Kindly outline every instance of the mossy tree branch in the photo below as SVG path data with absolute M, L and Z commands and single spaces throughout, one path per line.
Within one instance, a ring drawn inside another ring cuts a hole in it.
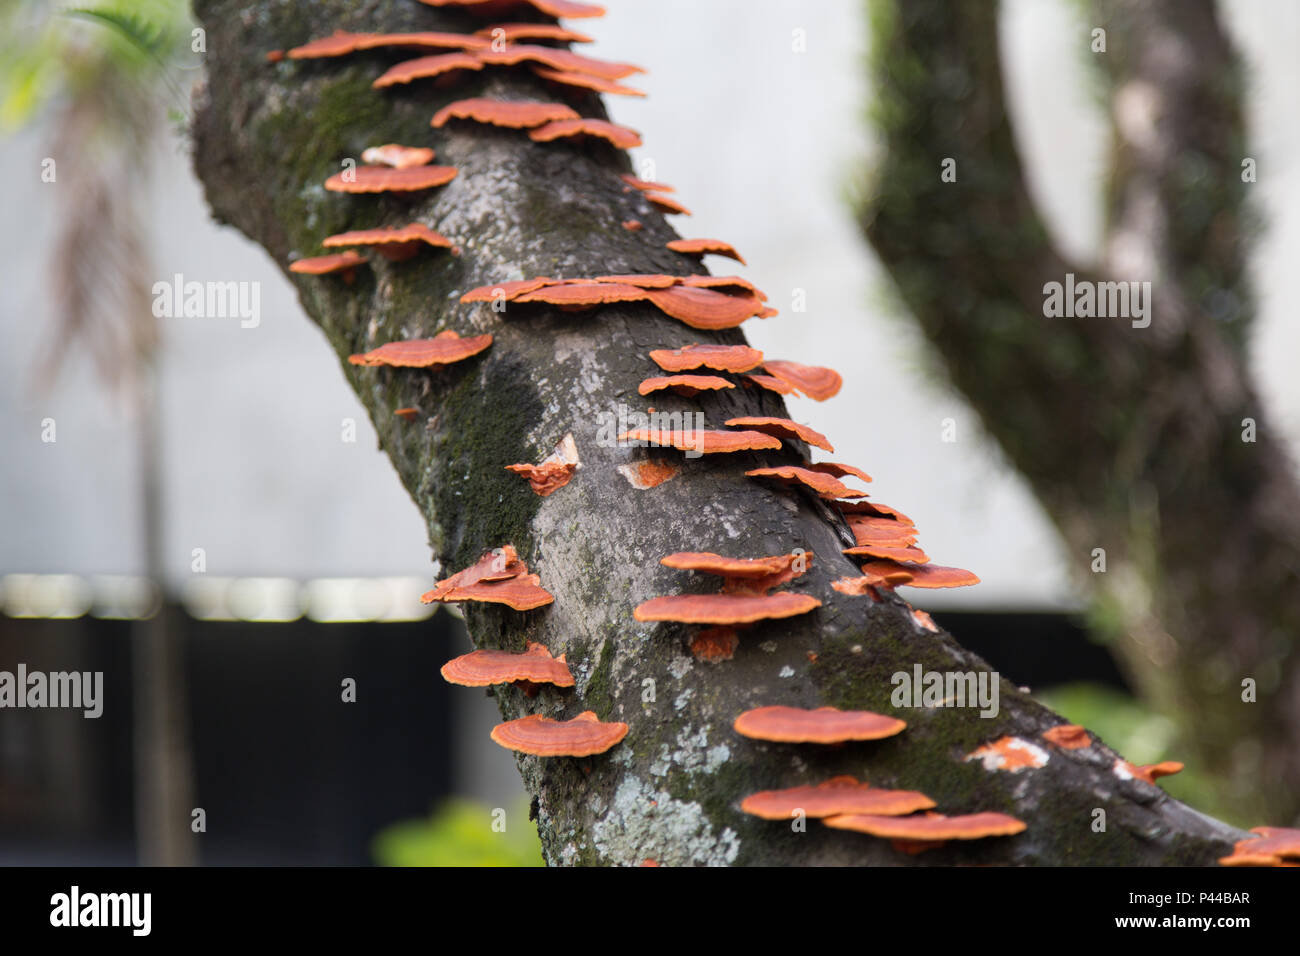
M 648 453 L 596 441 L 602 418 L 623 404 L 642 409 L 635 385 L 656 372 L 646 352 L 696 341 L 742 342 L 742 335 L 693 332 L 646 305 L 609 306 L 594 314 L 506 312 L 459 304 L 464 290 L 525 276 L 690 271 L 694 263 L 663 248 L 674 232 L 617 174 L 630 169 L 626 156 L 610 149 L 533 143 L 520 133 L 473 126 L 430 130 L 429 117 L 450 99 L 479 94 L 556 97 L 528 72 L 492 72 L 447 90 L 434 83 L 381 93 L 369 84 L 392 55 L 368 54 L 335 61 L 266 63 L 264 53 L 337 30 L 469 30 L 481 23 L 407 0 L 259 0 L 200 0 L 196 11 L 208 32 L 209 76 L 194 125 L 194 160 L 215 215 L 260 242 L 283 269 L 295 254 L 314 255 L 323 236 L 349 228 L 422 220 L 458 242 L 463 254 L 376 265 L 353 284 L 295 275 L 303 306 L 329 339 L 406 487 L 425 516 L 433 546 L 446 568 L 461 568 L 490 548 L 512 542 L 556 597 L 555 605 L 529 614 L 472 606 L 466 616 L 476 645 L 520 650 L 529 639 L 566 654 L 578 686 L 528 698 L 510 687 L 496 695 L 503 715 L 573 716 L 585 708 L 632 726 L 625 742 L 590 760 L 520 758 L 549 863 L 740 864 L 1021 862 L 1207 863 L 1243 834 L 1181 806 L 1154 786 L 1118 777 L 1104 743 L 1079 751 L 1052 750 L 1043 768 L 1014 774 L 988 770 L 963 755 L 1005 733 L 1033 739 L 1060 719 L 1004 680 L 998 716 L 982 720 L 975 709 L 906 710 L 907 731 L 887 741 L 831 748 L 766 745 L 736 736 L 730 724 L 742 710 L 775 703 L 891 711 L 892 674 L 911 670 L 987 672 L 987 665 L 943 634 L 922 630 L 901 599 L 852 598 L 831 590 L 831 580 L 857 571 L 840 553 L 842 532 L 813 501 L 758 484 L 742 475 L 744 468 L 791 459 L 788 452 L 681 461 L 681 474 L 651 490 L 635 490 L 616 468 Z M 797 546 L 816 553 L 811 571 L 792 586 L 825 602 L 820 611 L 747 631 L 733 660 L 711 665 L 692 659 L 684 627 L 636 624 L 632 608 L 652 596 L 711 586 L 657 564 L 661 555 L 680 550 L 713 550 L 738 555 L 786 553 Z M 805 832 L 743 815 L 736 804 L 752 791 L 812 782 L 846 772 L 882 785 L 922 789 L 948 813 L 1000 809 L 1028 822 L 1026 833 L 905 857 L 878 840 L 810 825 Z M 367 146 L 388 141 L 432 145 L 460 174 L 450 185 L 414 202 L 327 193 L 320 184 Z M 344 356 L 395 339 L 445 330 L 496 336 L 484 355 L 440 373 L 354 368 Z M 569 485 L 541 499 L 504 465 L 541 459 L 566 432 L 576 439 L 583 466 Z M 737 394 L 654 401 L 661 410 L 702 410 L 714 427 L 735 414 L 784 414 L 783 403 L 768 393 L 737 389 Z M 430 418 L 427 429 L 394 418 L 392 409 L 415 404 Z M 1092 830 L 1098 807 L 1109 815 L 1105 833 Z M 599 116 L 598 100 L 583 96 L 576 105 Z M 639 233 L 620 227 L 633 217 L 646 223 Z

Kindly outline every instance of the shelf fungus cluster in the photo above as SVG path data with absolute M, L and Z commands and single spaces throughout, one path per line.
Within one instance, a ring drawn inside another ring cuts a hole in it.
M 850 776 L 838 776 L 816 785 L 757 792 L 742 800 L 741 811 L 768 820 L 820 819 L 825 826 L 889 839 L 896 850 L 911 854 L 941 847 L 949 841 L 1013 835 L 1026 829 L 1025 822 L 995 811 L 948 817 L 932 811 L 936 804 L 929 796 L 917 791 L 875 788 Z M 767 706 L 743 712 L 734 722 L 734 731 L 748 738 L 776 743 L 834 745 L 879 740 L 899 734 L 907 727 L 903 720 L 867 711 L 845 711 L 832 707 L 809 709 L 781 706 Z
M 672 622 L 710 626 L 693 637 L 690 643 L 691 650 L 698 659 L 714 662 L 731 659 L 738 643 L 737 629 L 765 620 L 777 620 L 804 614 L 821 606 L 821 600 L 807 594 L 772 590 L 804 574 L 811 565 L 814 555 L 810 552 L 799 551 L 788 554 L 754 558 L 730 558 L 708 552 L 682 552 L 665 556 L 660 563 L 669 568 L 701 572 L 722 578 L 722 589 L 716 593 L 671 595 L 653 598 L 634 608 L 634 619 L 644 622 Z
M 456 603 L 469 601 L 502 604 L 518 611 L 532 610 L 553 603 L 554 597 L 541 586 L 539 575 L 529 573 L 527 564 L 519 558 L 513 546 L 507 545 L 492 551 L 486 552 L 476 563 L 436 583 L 435 587 L 421 596 L 422 603 Z

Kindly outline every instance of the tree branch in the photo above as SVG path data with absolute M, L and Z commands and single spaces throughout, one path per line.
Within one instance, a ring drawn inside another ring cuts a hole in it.
M 1020 862 L 1208 863 L 1243 834 L 1181 806 L 1155 787 L 1114 773 L 1115 754 L 1099 742 L 1082 751 L 1055 750 L 1041 770 L 989 771 L 963 755 L 1004 734 L 1034 738 L 1060 719 L 1004 680 L 996 718 L 951 708 L 904 710 L 908 729 L 891 740 L 833 748 L 763 744 L 737 736 L 730 725 L 741 711 L 762 705 L 833 706 L 891 712 L 892 674 L 905 670 L 987 672 L 987 665 L 945 635 L 922 630 L 901 599 L 852 598 L 831 590 L 830 581 L 858 571 L 841 553 L 840 531 L 813 502 L 745 479 L 744 468 L 789 459 L 778 453 L 680 461 L 681 475 L 650 490 L 635 490 L 616 468 L 646 453 L 596 441 L 602 416 L 637 402 L 635 385 L 654 371 L 646 352 L 696 341 L 742 342 L 742 335 L 692 332 L 647 305 L 614 305 L 593 314 L 497 312 L 457 301 L 470 287 L 529 276 L 691 271 L 692 262 L 663 248 L 673 230 L 617 176 L 630 166 L 621 152 L 534 143 L 516 132 L 476 127 L 430 130 L 429 117 L 450 99 L 487 94 L 555 96 L 527 73 L 480 75 L 449 91 L 431 83 L 392 93 L 369 88 L 385 57 L 372 53 L 334 62 L 267 64 L 264 53 L 337 30 L 470 30 L 482 22 L 401 0 L 356 4 L 338 0 L 200 0 L 197 13 L 208 31 L 209 85 L 194 126 L 195 163 L 215 214 L 262 244 L 282 268 L 335 231 L 420 219 L 459 243 L 463 255 L 376 266 L 350 287 L 335 280 L 295 276 L 304 306 L 342 357 L 384 342 L 454 328 L 462 334 L 492 333 L 495 343 L 481 357 L 439 373 L 342 367 L 375 422 L 381 444 L 428 522 L 431 539 L 445 566 L 459 570 L 490 548 L 513 543 L 556 598 L 555 605 L 529 614 L 471 606 L 466 616 L 476 646 L 520 649 L 531 639 L 567 656 L 578 686 L 529 698 L 509 687 L 496 695 L 503 715 L 573 716 L 585 708 L 632 726 L 626 741 L 604 756 L 580 760 L 520 757 L 520 770 L 534 803 L 546 858 L 553 864 L 744 864 Z M 652 596 L 695 589 L 688 576 L 659 566 L 658 557 L 677 550 L 712 550 L 738 555 L 782 554 L 797 546 L 816 553 L 811 571 L 791 586 L 825 603 L 812 614 L 746 631 L 734 659 L 714 665 L 692 660 L 683 627 L 637 624 L 631 609 Z M 1030 824 L 1026 833 L 905 857 L 883 841 L 811 825 L 805 834 L 739 813 L 737 803 L 754 790 L 814 782 L 843 773 L 928 793 L 946 813 L 1005 810 Z M 439 161 L 460 169 L 452 184 L 416 202 L 327 194 L 319 184 L 367 146 L 390 141 L 436 146 Z M 583 466 L 569 485 L 542 499 L 504 465 L 539 460 L 567 432 L 576 438 Z M 711 428 L 735 414 L 784 414 L 783 403 L 769 393 L 737 388 L 739 394 L 655 401 L 660 410 L 704 410 Z M 401 422 L 390 411 L 415 404 L 431 417 L 427 430 Z M 1091 830 L 1097 806 L 1108 812 L 1106 833 Z M 590 116 L 600 104 L 586 96 L 577 105 Z M 646 223 L 639 233 L 619 226 L 633 217 Z

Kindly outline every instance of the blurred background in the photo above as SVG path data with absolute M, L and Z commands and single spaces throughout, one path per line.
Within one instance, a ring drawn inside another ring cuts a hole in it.
M 103 671 L 105 713 L 0 710 L 0 863 L 338 863 L 541 863 L 512 755 L 485 742 L 497 711 L 489 696 L 447 689 L 437 668 L 470 647 L 458 617 L 417 603 L 436 573 L 419 514 L 401 487 L 324 339 L 297 306 L 292 288 L 258 246 L 210 222 L 183 136 L 189 89 L 202 73 L 184 4 L 160 0 L 121 5 L 132 17 L 55 15 L 61 3 L 4 0 L 0 101 L 5 223 L 0 248 L 0 669 Z M 609 0 L 607 17 L 571 24 L 596 39 L 581 52 L 646 66 L 645 99 L 607 97 L 612 119 L 640 130 L 647 145 L 633 152 L 640 176 L 670 182 L 693 213 L 677 230 L 732 241 L 749 262 L 733 270 L 764 287 L 783 315 L 745 330 L 767 356 L 839 367 L 846 385 L 831 403 L 788 398 L 792 416 L 834 437 L 837 458 L 869 469 L 875 494 L 911 515 L 936 561 L 977 571 L 979 587 L 913 596 L 964 644 L 1140 764 L 1166 758 L 1178 727 L 1139 696 L 1089 622 L 1089 603 L 1053 524 L 939 370 L 854 221 L 853 189 L 878 149 L 869 121 L 868 5 L 860 2 Z M 1271 422 L 1293 454 L 1300 448 L 1300 328 L 1288 315 L 1287 284 L 1300 247 L 1300 124 L 1295 123 L 1300 7 L 1288 0 L 1222 2 L 1221 18 L 1247 69 L 1246 128 L 1262 174 L 1251 195 L 1265 222 L 1249 261 L 1256 302 L 1249 366 Z M 1061 0 L 1005 1 L 999 26 L 1006 96 L 1034 198 L 1061 249 L 1084 259 L 1101 243 L 1109 128 L 1087 63 L 1090 26 L 1081 6 Z M 151 317 L 151 286 L 175 277 L 259 283 L 261 321 Z M 1212 779 L 1191 766 L 1167 790 L 1232 818 Z M 183 809 L 180 833 L 145 833 L 161 808 Z M 192 808 L 203 808 L 206 828 L 190 839 Z M 504 834 L 484 822 L 505 808 Z

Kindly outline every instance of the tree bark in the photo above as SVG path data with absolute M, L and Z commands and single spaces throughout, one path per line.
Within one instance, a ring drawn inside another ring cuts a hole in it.
M 737 736 L 731 722 L 745 709 L 771 704 L 863 708 L 891 714 L 891 675 L 921 666 L 928 671 L 988 671 L 987 665 L 944 634 L 922 630 L 901 598 L 852 598 L 831 590 L 830 581 L 858 571 L 840 552 L 847 529 L 812 500 L 757 484 L 743 470 L 791 459 L 777 452 L 684 460 L 674 451 L 618 447 L 596 439 L 602 423 L 623 404 L 644 410 L 635 386 L 656 371 L 645 353 L 698 341 L 742 343 L 742 334 L 694 332 L 647 305 L 614 305 L 592 313 L 494 311 L 458 303 L 470 287 L 523 277 L 693 271 L 694 263 L 663 248 L 674 232 L 617 174 L 631 170 L 627 156 L 611 149 L 533 143 L 520 132 L 467 125 L 430 130 L 429 117 L 446 102 L 471 95 L 558 97 L 527 71 L 487 71 L 451 88 L 425 82 L 397 92 L 371 90 L 370 82 L 394 55 L 366 54 L 334 61 L 266 63 L 264 53 L 334 31 L 473 30 L 484 22 L 404 0 L 263 0 L 250 8 L 234 0 L 201 0 L 195 6 L 208 35 L 208 83 L 194 122 L 194 158 L 215 216 L 259 242 L 283 269 L 295 254 L 314 255 L 323 236 L 350 228 L 422 220 L 459 243 L 462 254 L 375 266 L 350 286 L 334 279 L 294 276 L 305 309 L 325 333 L 378 431 L 381 445 L 427 520 L 431 542 L 446 569 L 462 569 L 487 549 L 513 543 L 557 600 L 538 612 L 469 605 L 465 615 L 475 646 L 521 650 L 528 639 L 566 655 L 578 686 L 527 697 L 512 687 L 496 694 L 504 718 L 536 713 L 566 718 L 588 709 L 631 726 L 626 741 L 605 755 L 585 759 L 521 757 L 518 761 L 550 864 L 691 864 L 1209 863 L 1244 835 L 1112 770 L 1117 756 L 1101 743 L 1074 752 L 1049 747 L 1043 768 L 1018 772 L 990 771 L 964 755 L 1003 734 L 1033 739 L 1061 719 L 1003 680 L 997 717 L 949 708 L 905 710 L 908 729 L 890 740 L 825 748 L 761 743 Z M 753 556 L 788 552 L 797 546 L 816 553 L 812 568 L 790 588 L 817 596 L 825 605 L 811 614 L 745 631 L 734 659 L 713 665 L 692 659 L 684 626 L 637 624 L 631 610 L 651 596 L 717 588 L 657 563 L 668 552 L 698 549 Z M 943 812 L 1006 811 L 1028 822 L 1026 833 L 908 856 L 873 838 L 809 825 L 806 832 L 744 815 L 737 803 L 755 790 L 818 782 L 838 773 L 927 792 Z M 327 193 L 321 185 L 344 159 L 385 141 L 432 145 L 460 174 L 447 186 L 415 201 Z M 445 328 L 496 337 L 484 355 L 443 372 L 355 368 L 344 357 L 394 339 L 430 335 Z M 503 466 L 543 458 L 566 433 L 574 434 L 583 465 L 569 485 L 542 499 Z M 736 394 L 655 399 L 659 410 L 703 410 L 711 428 L 736 414 L 786 414 L 771 393 L 736 388 Z M 681 465 L 679 476 L 650 490 L 635 490 L 616 468 L 648 456 Z M 427 429 L 402 421 L 391 410 L 414 404 L 430 417 Z M 574 102 L 585 115 L 604 115 L 598 98 L 584 95 Z M 1106 831 L 1094 832 L 1095 808 L 1106 810 Z M 637 233 L 619 225 L 634 217 L 646 225 Z
M 1098 265 L 1068 262 L 1053 244 L 1029 194 L 1003 96 L 995 4 L 950 4 L 930 0 L 882 0 L 873 9 L 875 123 L 884 141 L 884 156 L 861 214 L 864 231 L 909 308 L 987 430 L 1029 482 L 1058 528 L 1080 581 L 1097 598 L 1094 619 L 1104 637 L 1113 638 L 1138 687 L 1176 720 L 1184 753 L 1224 789 L 1217 812 L 1287 824 L 1300 814 L 1300 495 L 1290 461 L 1261 409 L 1246 367 L 1244 344 L 1252 307 L 1243 264 L 1251 222 L 1242 174 L 1241 68 L 1208 0 L 1118 0 L 1098 3 L 1079 43 L 1088 44 L 1091 27 L 1106 29 L 1107 51 L 1095 53 L 1108 79 L 1113 136 L 1106 245 Z M 1068 272 L 1079 281 L 1151 281 L 1151 326 L 1137 329 L 1125 318 L 1045 318 L 1045 283 L 1064 282 Z M 946 156 L 957 159 L 957 182 L 941 182 L 940 163 Z M 1247 680 L 1254 683 L 1258 702 L 1243 700 Z M 1098 548 L 1105 551 L 1105 574 L 1093 567 Z M 1257 441 L 1242 440 L 1252 418 Z

